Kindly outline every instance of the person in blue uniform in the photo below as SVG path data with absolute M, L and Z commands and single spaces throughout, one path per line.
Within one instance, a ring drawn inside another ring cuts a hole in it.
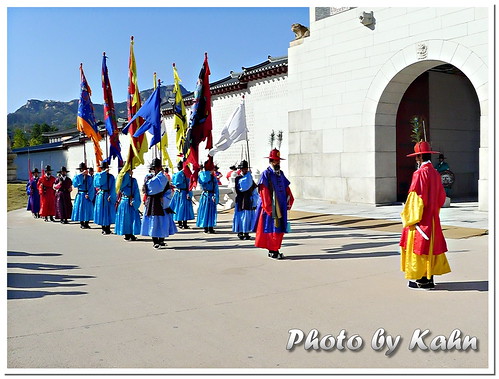
M 187 220 L 194 220 L 194 214 L 192 200 L 193 193 L 189 190 L 190 178 L 187 176 L 183 166 L 183 162 L 180 161 L 177 166 L 179 171 L 172 176 L 172 184 L 175 189 L 172 204 L 172 208 L 174 211 L 173 219 L 178 223 L 178 227 L 182 229 L 188 229 Z
M 215 233 L 214 227 L 216 226 L 217 220 L 217 205 L 219 201 L 219 188 L 216 177 L 214 174 L 214 166 L 213 161 L 210 159 L 204 163 L 204 171 L 199 172 L 198 183 L 201 185 L 202 191 L 197 212 L 196 227 L 203 227 L 205 233 Z
M 39 218 L 40 216 L 39 211 L 40 213 L 40 195 L 38 189 L 39 171 L 36 167 L 32 172 L 33 176 L 28 182 L 26 186 L 26 193 L 28 194 L 28 198 L 27 211 L 31 211 L 34 218 Z
M 154 171 L 152 178 L 150 175 L 146 176 L 142 191 L 146 195 L 144 215 L 142 222 L 141 235 L 146 236 L 151 236 L 153 241 L 153 247 L 157 249 L 166 245 L 164 239 L 178 232 L 172 216 L 173 211 L 170 207 L 171 200 L 173 196 L 168 180 L 164 173 L 160 159 L 155 158 L 152 163 L 150 168 Z
M 247 161 L 244 159 L 238 167 L 241 171 L 241 175 L 237 176 L 235 180 L 235 189 L 236 193 L 234 214 L 233 221 L 233 232 L 237 233 L 239 239 L 243 240 L 244 239 L 249 240 L 250 238 L 249 232 L 252 231 L 252 227 L 255 219 L 255 211 L 258 198 L 258 193 L 256 190 L 257 187 L 249 170 L 249 166 Z
M 133 172 L 131 169 L 125 173 L 119 189 L 120 199 L 117 209 L 115 223 L 115 235 L 124 235 L 124 239 L 127 241 L 136 241 L 137 239 L 136 234 L 140 234 L 141 228 L 141 220 L 139 210 L 138 210 L 141 204 L 141 196 L 139 187 L 137 181 L 133 176 Z
M 94 187 L 96 188 L 97 192 L 94 208 L 94 223 L 101 225 L 103 235 L 111 234 L 111 224 L 114 223 L 116 216 L 116 211 L 115 207 L 116 197 L 115 179 L 113 175 L 109 173 L 109 166 L 108 162 L 103 161 L 100 166 L 101 171 L 94 175 Z
M 95 189 L 93 183 L 93 178 L 89 175 L 87 166 L 83 161 L 79 166 L 80 173 L 73 178 L 73 188 L 77 189 L 78 191 L 75 197 L 73 207 L 71 218 L 74 221 L 80 221 L 80 228 L 85 229 L 90 229 L 89 222 L 93 219 L 94 207 L 93 201 L 95 196 Z

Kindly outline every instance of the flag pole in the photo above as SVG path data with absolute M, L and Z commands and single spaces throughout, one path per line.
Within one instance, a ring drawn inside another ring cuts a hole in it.
M 162 157 L 162 144 L 161 127 L 161 122 L 160 124 L 160 135 L 159 148 L 159 152 L 161 164 L 163 164 Z M 161 81 L 160 79 L 157 79 L 158 91 L 160 91 Z M 160 99 L 161 99 L 161 95 L 159 92 Z M 161 121 L 161 115 L 160 117 L 160 123 Z M 156 79 L 156 72 L 155 74 L 154 73 Z M 160 102 L 161 105 L 161 100 Z M 165 132 L 166 134 L 166 129 Z M 159 107 L 160 109 L 160 106 Z
M 252 168 L 251 167 L 250 160 L 249 140 L 249 134 L 247 130 L 246 131 L 246 143 L 247 151 L 248 167 Z M 243 104 L 245 100 L 245 96 L 243 95 L 242 95 L 242 100 Z
M 109 158 L 108 143 L 108 138 L 110 138 L 109 133 L 107 131 L 107 127 L 105 128 L 106 132 L 105 137 L 106 155 L 109 160 L 108 164 L 112 160 L 110 159 Z M 103 52 L 103 57 L 107 59 L 106 54 L 107 53 Z

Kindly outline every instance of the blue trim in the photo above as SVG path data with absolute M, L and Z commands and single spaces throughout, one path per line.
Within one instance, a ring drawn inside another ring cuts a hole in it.
M 22 153 L 32 152 L 39 151 L 55 149 L 61 148 L 63 143 L 61 141 L 52 143 L 45 144 L 32 146 L 20 148 L 12 149 L 12 152 L 17 154 Z

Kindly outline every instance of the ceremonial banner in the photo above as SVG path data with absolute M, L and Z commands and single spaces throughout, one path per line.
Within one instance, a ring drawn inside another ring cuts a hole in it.
M 194 95 L 194 103 L 192 107 L 186 139 L 183 151 L 184 155 L 187 156 L 187 162 L 193 164 L 194 168 L 199 167 L 199 156 L 198 151 L 200 142 L 206 141 L 206 149 L 210 149 L 213 147 L 212 138 L 211 96 L 209 81 L 210 72 L 207 55 L 205 52 L 205 59 L 199 75 Z
M 239 105 L 231 115 L 226 122 L 221 132 L 220 139 L 215 143 L 215 147 L 209 151 L 209 155 L 213 156 L 220 151 L 224 151 L 229 148 L 232 144 L 243 140 L 247 140 L 248 132 L 246 122 L 245 107 L 244 98 Z
M 110 82 L 108 74 L 108 70 L 106 62 L 107 56 L 103 52 L 102 69 L 102 83 L 104 103 L 104 121 L 110 142 L 110 147 L 109 156 L 104 160 L 110 164 L 112 159 L 117 157 L 119 167 L 123 166 L 123 162 L 121 154 L 121 149 L 119 139 L 119 135 L 116 118 L 115 110 Z
M 95 118 L 93 105 L 90 98 L 91 94 L 91 90 L 86 80 L 83 69 L 82 64 L 80 64 L 80 75 L 81 79 L 80 90 L 80 98 L 78 106 L 77 125 L 77 129 L 82 132 L 93 141 L 96 160 L 97 167 L 99 167 L 102 160 L 102 151 L 100 147 L 99 142 L 102 138 L 98 130 Z
M 174 84 L 173 92 L 175 95 L 175 103 L 173 107 L 174 117 L 174 129 L 176 132 L 176 143 L 177 151 L 181 154 L 184 150 L 184 146 L 186 138 L 187 128 L 187 122 L 186 111 L 181 90 L 180 85 L 181 80 L 178 74 L 175 64 L 173 64 Z
M 129 169 L 133 169 L 144 162 L 143 154 L 148 151 L 147 140 L 146 136 L 143 134 L 138 137 L 134 137 L 133 135 L 139 128 L 142 124 L 142 120 L 138 118 L 131 122 L 121 131 L 125 134 L 130 133 L 130 145 L 127 159 L 125 165 L 120 172 L 116 181 L 117 190 L 119 189 L 123 176 Z M 129 67 L 128 90 L 127 106 L 128 114 L 128 120 L 130 121 L 141 106 L 140 94 L 139 91 L 137 81 L 136 65 L 133 46 L 134 46 L 133 36 L 132 35 L 130 44 Z

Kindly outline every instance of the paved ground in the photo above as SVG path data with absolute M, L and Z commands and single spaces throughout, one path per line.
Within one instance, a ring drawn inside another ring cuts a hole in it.
M 400 211 L 395 208 L 382 210 L 297 202 L 291 234 L 287 235 L 282 250 L 288 258 L 281 261 L 269 259 L 265 251 L 254 247 L 252 241 L 239 241 L 230 230 L 231 213 L 220 214 L 216 235 L 206 235 L 198 229 L 183 231 L 168 239 L 167 249 L 155 250 L 147 238 L 128 243 L 118 236 L 103 236 L 94 224 L 92 230 L 81 230 L 77 224 L 63 225 L 35 220 L 24 209 L 8 213 L 8 251 L 7 255 L 8 307 L 7 365 L 10 373 L 29 372 L 21 369 L 54 368 L 113 368 L 150 369 L 223 369 L 254 369 L 250 373 L 288 373 L 287 369 L 321 369 L 328 373 L 376 372 L 373 368 L 392 373 L 410 368 L 412 373 L 438 372 L 442 369 L 460 369 L 459 373 L 484 372 L 494 363 L 489 359 L 489 271 L 489 249 L 486 213 L 476 211 L 473 204 L 462 205 L 442 214 L 443 223 L 463 230 L 463 220 L 472 220 L 475 238 L 448 238 L 448 257 L 453 273 L 437 278 L 437 288 L 431 292 L 409 290 L 399 269 L 398 232 L 384 230 Z M 361 350 L 305 351 L 303 344 L 288 352 L 286 348 L 290 329 L 300 329 L 306 334 L 316 328 L 322 336 L 329 334 L 336 338 L 343 329 L 348 339 L 357 334 L 363 340 Z M 431 331 L 424 340 L 427 345 L 438 335 L 448 337 L 454 329 L 460 329 L 462 336 L 476 337 L 479 350 L 425 351 L 418 349 L 408 350 L 412 335 L 418 329 Z M 389 356 L 371 347 L 371 338 L 380 327 L 393 336 L 402 336 L 398 349 Z M 316 222 L 318 217 L 336 208 L 337 215 L 350 216 L 347 223 Z M 365 224 L 372 217 L 379 222 Z

